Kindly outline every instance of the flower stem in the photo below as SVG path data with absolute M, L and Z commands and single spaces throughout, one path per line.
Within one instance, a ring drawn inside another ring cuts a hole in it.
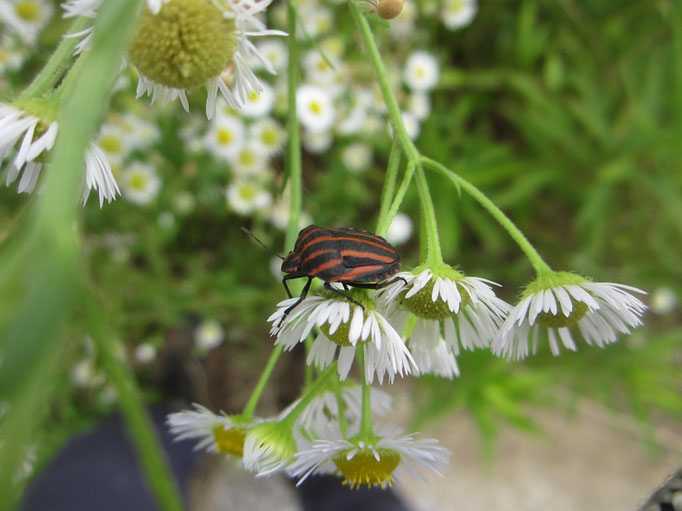
M 435 170 L 451 180 L 457 185 L 463 189 L 485 208 L 502 226 L 519 246 L 528 258 L 539 277 L 553 272 L 549 265 L 545 262 L 537 251 L 528 240 L 523 233 L 500 208 L 493 203 L 487 196 L 471 183 L 443 165 L 439 162 L 430 158 L 422 156 L 421 161 L 425 166 Z
M 367 379 L 367 369 L 365 365 L 364 346 L 358 345 L 356 348 L 356 354 L 362 373 L 362 408 L 360 430 L 359 434 L 364 437 L 372 437 L 373 435 L 371 400 L 371 387 Z
M 292 427 L 301 414 L 314 398 L 318 396 L 321 393 L 328 389 L 330 377 L 334 377 L 337 369 L 337 363 L 335 362 L 322 372 L 318 378 L 303 394 L 299 401 L 283 419 L 281 422 L 288 422 Z
M 18 101 L 29 99 L 43 95 L 48 89 L 53 88 L 63 74 L 67 63 L 71 59 L 74 49 L 78 43 L 79 39 L 75 37 L 62 37 L 60 43 L 43 68 L 26 89 L 18 96 Z M 73 21 L 66 33 L 71 34 L 82 31 L 92 20 L 85 17 L 79 17 Z
M 410 160 L 407 165 L 406 170 L 400 185 L 385 217 L 385 219 L 380 229 L 377 230 L 377 233 L 383 236 L 388 230 L 390 223 L 395 216 L 405 196 L 410 184 L 416 168 L 416 163 L 412 160 Z
M 252 419 L 258 402 L 267 383 L 281 354 L 285 345 L 281 344 L 276 346 L 271 355 L 262 374 L 247 403 L 242 414 L 246 418 L 250 420 Z
M 161 508 L 168 511 L 180 511 L 184 509 L 183 501 L 153 426 L 147 414 L 138 385 L 130 371 L 114 349 L 117 344 L 107 324 L 102 311 L 98 306 L 91 292 L 87 292 L 81 301 L 89 332 L 95 345 L 107 377 L 116 390 L 120 407 L 132 442 L 138 453 L 138 457 L 152 490 Z
M 397 179 L 398 170 L 400 165 L 401 153 L 401 148 L 398 140 L 394 138 L 389 156 L 388 165 L 381 198 L 380 211 L 376 229 L 377 234 L 385 236 L 392 219 L 388 217 Z
M 288 48 L 289 55 L 288 66 L 288 137 L 286 160 L 285 165 L 290 184 L 290 204 L 289 221 L 287 227 L 285 239 L 285 251 L 287 252 L 292 249 L 299 230 L 302 205 L 302 174 L 300 133 L 297 112 L 296 99 L 299 77 L 298 43 L 296 38 L 297 26 L 297 0 L 287 0 Z

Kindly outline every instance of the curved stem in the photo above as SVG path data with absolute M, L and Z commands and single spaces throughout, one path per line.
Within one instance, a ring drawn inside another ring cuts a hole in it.
M 426 259 L 427 266 L 435 267 L 443 263 L 442 256 L 437 225 L 435 210 L 428 186 L 425 174 L 420 161 L 417 165 L 416 180 L 426 231 L 427 250 Z
M 552 272 L 552 270 L 525 236 L 521 230 L 511 221 L 503 211 L 490 200 L 487 196 L 471 183 L 443 165 L 439 162 L 430 158 L 422 156 L 421 160 L 424 165 L 439 172 L 454 182 L 469 194 L 487 210 L 502 226 L 519 246 L 528 258 L 539 277 Z
M 243 416 L 248 419 L 252 419 L 258 402 L 267 383 L 273 371 L 279 357 L 283 351 L 284 345 L 280 344 L 275 347 L 258 382 L 251 395 L 242 413 Z
M 395 188 L 401 156 L 401 150 L 399 141 L 394 139 L 389 156 L 388 165 L 381 198 L 379 217 L 377 223 L 376 232 L 384 237 L 393 217 L 388 216 Z
M 337 368 L 337 363 L 335 362 L 322 372 L 317 380 L 302 396 L 299 401 L 281 421 L 290 423 L 292 427 L 300 415 L 315 397 L 324 391 L 327 390 L 330 378 L 335 375 Z
M 18 98 L 19 101 L 40 96 L 55 85 L 63 74 L 66 64 L 72 56 L 74 49 L 79 42 L 79 38 L 73 37 L 62 37 L 62 40 L 43 68 L 26 89 L 22 92 Z M 86 28 L 93 21 L 85 17 L 78 17 L 70 26 L 67 32 L 69 34 L 79 32 Z

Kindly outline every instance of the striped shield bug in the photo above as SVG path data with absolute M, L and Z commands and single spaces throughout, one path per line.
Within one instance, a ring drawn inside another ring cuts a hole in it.
M 382 237 L 371 232 L 350 228 L 326 228 L 310 225 L 299 232 L 293 250 L 285 257 L 274 253 L 283 260 L 281 271 L 286 274 L 282 280 L 287 296 L 293 298 L 286 281 L 306 277 L 308 279 L 298 300 L 284 312 L 284 317 L 303 301 L 307 295 L 313 278 L 318 278 L 324 282 L 324 288 L 345 298 L 355 304 L 362 305 L 339 289 L 332 287 L 331 283 L 341 283 L 346 290 L 350 287 L 369 289 L 380 289 L 393 283 L 395 279 L 387 280 L 399 271 L 401 263 L 395 249 Z M 249 231 L 242 228 L 264 247 L 272 252 Z

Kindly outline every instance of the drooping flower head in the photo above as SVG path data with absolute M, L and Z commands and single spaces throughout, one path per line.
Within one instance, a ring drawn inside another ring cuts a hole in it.
M 560 343 L 573 352 L 577 349 L 571 329 L 577 329 L 588 344 L 595 344 L 600 347 L 616 341 L 619 333 L 630 333 L 630 329 L 642 325 L 641 317 L 647 306 L 630 293 L 645 293 L 639 289 L 621 284 L 592 282 L 581 276 L 566 272 L 559 272 L 541 276 L 527 286 L 519 302 L 512 310 L 492 345 L 492 350 L 496 355 L 516 359 L 526 358 L 530 351 L 536 352 L 540 336 L 546 336 L 553 354 L 559 355 Z
M 378 301 L 400 333 L 408 340 L 408 346 L 418 360 L 419 371 L 451 377 L 459 373 L 454 356 L 459 354 L 460 347 L 469 350 L 488 347 L 496 335 L 510 308 L 508 304 L 495 296 L 491 286 L 496 284 L 485 279 L 466 276 L 445 264 L 435 268 L 419 267 L 409 272 L 402 272 L 396 275 L 394 284 L 378 292 Z
M 243 462 L 246 469 L 257 473 L 257 476 L 266 476 L 282 470 L 294 459 L 297 447 L 289 421 L 270 421 L 256 425 L 249 431 L 244 442 L 244 449 Z
M 288 467 L 288 472 L 294 477 L 299 479 L 298 485 L 312 474 L 334 474 L 343 478 L 343 483 L 354 489 L 364 486 L 385 488 L 391 486 L 395 480 L 398 471 L 404 470 L 419 478 L 416 468 L 427 469 L 438 474 L 447 466 L 450 454 L 448 450 L 437 445 L 437 440 L 415 440 L 413 435 L 399 437 L 394 433 L 381 436 L 371 436 L 357 435 L 349 439 L 316 440 L 310 448 L 296 453 L 296 461 Z
M 302 342 L 317 327 L 318 333 L 308 356 L 307 363 L 322 368 L 332 363 L 338 350 L 338 372 L 342 380 L 346 378 L 353 362 L 357 346 L 362 346 L 365 360 L 365 375 L 368 381 L 372 383 L 375 373 L 381 384 L 386 373 L 392 383 L 395 374 L 402 376 L 409 374 L 417 369 L 413 358 L 400 336 L 386 318 L 378 311 L 375 303 L 364 291 L 352 290 L 347 293 L 355 300 L 362 304 L 362 307 L 335 293 L 327 292 L 317 296 L 308 296 L 295 309 L 285 316 L 285 311 L 299 299 L 293 298 L 278 303 L 278 310 L 269 317 L 268 321 L 273 323 L 270 334 L 277 337 L 276 344 L 283 344 L 286 349 L 292 349 L 297 343 Z

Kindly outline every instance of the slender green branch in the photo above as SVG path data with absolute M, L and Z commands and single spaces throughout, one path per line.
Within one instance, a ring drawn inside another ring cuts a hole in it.
M 292 249 L 300 227 L 300 218 L 302 207 L 302 180 L 301 147 L 296 98 L 299 79 L 298 43 L 296 38 L 297 26 L 297 0 L 288 0 L 287 4 L 288 40 L 288 50 L 289 54 L 288 67 L 288 138 L 286 160 L 285 165 L 290 185 L 290 213 L 285 240 L 285 252 Z
M 392 218 L 387 217 L 391 205 L 397 179 L 398 171 L 400 165 L 401 153 L 400 142 L 394 138 L 391 149 L 381 198 L 379 218 L 378 217 L 376 232 L 381 235 L 385 235 Z
M 439 237 L 435 210 L 429 190 L 427 180 L 420 161 L 417 165 L 416 180 L 426 231 L 426 238 L 427 246 L 426 261 L 429 266 L 435 267 L 443 263 Z
M 533 266 L 538 275 L 552 273 L 551 269 L 521 231 L 506 215 L 500 208 L 493 203 L 490 199 L 471 183 L 460 176 L 437 161 L 423 156 L 421 160 L 424 165 L 442 174 L 455 183 L 470 195 L 486 209 L 502 226 L 519 246 L 528 258 Z
M 367 379 L 367 373 L 365 365 L 364 346 L 359 344 L 356 348 L 356 354 L 362 373 L 362 409 L 360 431 L 360 435 L 371 437 L 373 434 L 371 400 L 371 387 Z
M 336 375 L 337 367 L 337 363 L 334 362 L 320 374 L 318 378 L 303 394 L 298 402 L 281 421 L 284 422 L 288 422 L 293 427 L 296 421 L 312 400 L 324 391 L 328 390 L 330 379 Z
M 106 322 L 104 315 L 91 292 L 87 292 L 81 301 L 89 332 L 95 345 L 107 378 L 117 391 L 118 400 L 126 425 L 151 489 L 162 509 L 169 511 L 180 511 L 184 509 L 183 500 L 170 470 L 168 462 L 164 455 L 157 435 L 147 413 L 135 378 L 123 361 L 119 359 L 115 349 L 116 341 Z
M 390 223 L 395 216 L 406 194 L 414 174 L 416 168 L 416 164 L 414 161 L 410 160 L 407 165 L 405 173 L 397 192 L 389 208 L 381 227 L 376 232 L 381 235 L 385 235 L 388 230 Z
M 63 74 L 66 67 L 72 56 L 79 39 L 75 37 L 63 38 L 54 53 L 53 53 L 44 67 L 25 90 L 19 96 L 18 101 L 41 96 L 47 91 L 55 86 Z M 71 34 L 84 30 L 93 20 L 85 17 L 79 17 L 73 21 L 66 33 Z
M 280 356 L 283 351 L 284 345 L 281 344 L 276 346 L 271 355 L 262 374 L 247 403 L 242 414 L 247 419 L 252 419 L 258 402 L 263 391 L 269 379 Z

